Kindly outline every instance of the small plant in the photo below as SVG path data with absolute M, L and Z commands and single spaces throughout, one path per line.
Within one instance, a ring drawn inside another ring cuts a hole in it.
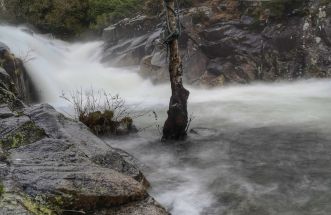
M 91 129 L 93 133 L 97 135 L 114 134 L 116 135 L 127 134 L 131 132 L 136 132 L 137 130 L 133 124 L 133 119 L 140 116 L 132 113 L 126 105 L 124 100 L 118 95 L 114 96 L 104 91 L 95 91 L 92 89 L 83 93 L 83 90 L 79 90 L 72 92 L 69 97 L 63 93 L 60 97 L 72 104 L 74 108 L 75 112 L 75 117 Z
M 0 198 L 1 198 L 5 191 L 4 186 L 1 181 L 0 184 Z

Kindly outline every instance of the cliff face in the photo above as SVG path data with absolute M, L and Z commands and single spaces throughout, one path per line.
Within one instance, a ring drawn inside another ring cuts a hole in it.
M 184 62 L 185 78 L 186 82 L 198 85 L 220 86 L 230 83 L 248 83 L 254 81 L 265 81 L 292 80 L 302 78 L 322 78 L 331 76 L 331 61 L 330 57 L 331 35 L 331 1 L 304 1 L 298 2 L 293 0 L 293 5 L 287 5 L 279 12 L 280 5 L 266 5 L 262 3 L 247 1 L 221 0 L 212 1 L 205 1 L 181 12 L 181 20 L 183 27 L 183 32 L 181 38 L 181 49 Z M 155 82 L 167 81 L 167 52 L 160 37 L 163 25 L 160 17 L 141 16 L 134 19 L 127 19 L 105 29 L 103 37 L 106 42 L 104 61 L 116 66 L 141 65 L 140 74 L 147 78 L 151 78 Z
M 48 105 L 27 106 L 23 101 L 32 101 L 28 89 L 27 77 L 22 62 L 11 54 L 9 50 L 5 45 L 1 44 L 1 59 L 3 63 L 0 69 L 0 214 L 12 215 L 21 214 L 31 215 L 52 214 L 93 214 L 98 215 L 102 214 L 133 215 L 162 215 L 169 214 L 147 193 L 148 183 L 138 167 L 137 161 L 130 155 L 120 150 L 111 147 L 90 132 L 85 125 L 67 118 Z

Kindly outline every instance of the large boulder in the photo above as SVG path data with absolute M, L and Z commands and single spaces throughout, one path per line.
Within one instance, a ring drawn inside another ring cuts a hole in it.
M 19 205 L 28 210 L 26 214 L 35 214 L 33 210 L 46 211 L 63 214 L 67 211 L 95 212 L 100 211 L 117 211 L 134 210 L 134 207 L 143 214 L 147 211 L 151 210 L 158 214 L 166 214 L 168 213 L 149 196 L 146 190 L 148 185 L 147 181 L 137 167 L 135 159 L 131 156 L 124 152 L 113 148 L 95 136 L 82 124 L 65 117 L 50 106 L 45 104 L 26 108 L 18 115 L 13 112 L 3 117 L 0 127 L 1 149 L 6 156 L 7 173 L 2 176 L 2 182 L 5 186 L 5 198 L 0 198 L 0 205 L 5 205 L 5 201 L 13 194 L 17 195 L 12 205 Z M 2 211 L 8 214 L 14 214 L 19 212 L 11 212 L 7 205 Z M 3 112 L 9 112 L 6 108 Z
M 200 6 L 181 11 L 182 34 L 179 40 L 184 71 L 184 81 L 191 84 L 217 86 L 233 83 L 249 83 L 253 81 L 264 81 L 293 80 L 303 78 L 318 78 L 331 76 L 330 48 L 331 44 L 331 3 L 324 1 L 308 1 L 304 4 L 290 13 L 273 20 L 270 12 L 261 4 L 243 1 L 226 1 L 221 4 L 217 1 L 207 1 Z M 110 64 L 117 66 L 123 66 L 136 64 L 140 66 L 140 74 L 156 83 L 168 81 L 167 56 L 167 50 L 162 42 L 161 27 L 163 23 L 150 22 L 149 30 L 136 30 L 130 25 L 112 26 L 107 30 L 125 32 L 119 37 L 115 37 L 104 34 L 106 42 L 105 57 Z M 139 22 L 144 19 L 138 17 Z

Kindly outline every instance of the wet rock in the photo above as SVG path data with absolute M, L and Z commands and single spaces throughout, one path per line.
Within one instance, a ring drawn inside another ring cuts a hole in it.
M 151 214 L 159 215 L 168 213 L 150 197 L 146 190 L 149 185 L 147 180 L 139 169 L 137 162 L 132 156 L 120 150 L 113 148 L 98 138 L 83 124 L 67 118 L 48 105 L 27 106 L 18 98 L 17 87 L 18 82 L 14 81 L 12 76 L 1 68 L 0 73 L 0 93 L 1 97 L 0 114 L 0 214 L 12 215 L 21 214 L 69 214 L 76 210 L 81 213 L 100 214 L 96 211 L 109 211 L 108 215 L 114 211 L 131 211 L 135 214 Z M 129 128 L 133 129 L 132 120 L 124 118 L 120 123 Z M 103 113 L 109 117 L 111 113 Z M 10 65 L 5 68 L 10 69 Z
M 16 178 L 16 182 L 21 185 L 26 193 L 33 197 L 44 196 L 45 200 L 49 201 L 54 204 L 57 198 L 62 198 L 58 206 L 65 209 L 74 209 L 88 211 L 100 207 L 111 207 L 142 199 L 147 195 L 146 191 L 142 185 L 137 181 L 114 170 L 100 167 L 94 164 L 81 152 L 71 143 L 64 140 L 56 140 L 47 138 L 42 140 L 21 148 L 11 151 L 11 160 L 12 177 Z M 71 159 L 73 151 L 75 154 L 76 160 Z
M 1 139 L 0 144 L 2 148 L 7 150 L 20 147 L 24 145 L 30 144 L 43 138 L 45 135 L 44 131 L 34 124 L 28 117 L 24 116 L 20 117 L 12 117 L 4 119 L 2 119 L 0 127 L 0 135 Z
M 9 53 L 10 49 L 6 44 L 5 44 L 1 42 L 0 43 L 0 54 L 2 54 L 6 51 L 8 51 Z
M 256 19 L 250 16 L 244 15 L 242 15 L 240 20 L 241 24 L 248 25 L 250 25 L 255 24 L 253 23 L 257 20 Z
M 330 60 L 331 33 L 330 4 L 326 2 L 309 1 L 301 7 L 294 10 L 284 15 L 283 19 L 271 19 L 269 11 L 251 2 L 242 2 L 238 3 L 228 2 L 220 5 L 216 3 L 210 8 L 204 6 L 200 8 L 195 7 L 190 9 L 181 11 L 182 28 L 183 32 L 180 38 L 180 46 L 184 67 L 184 81 L 198 85 L 204 84 L 215 86 L 215 83 L 241 83 L 245 84 L 254 81 L 264 81 L 293 80 L 302 78 L 331 77 Z M 130 39 L 118 40 L 112 43 L 108 43 L 109 47 L 116 46 L 121 46 L 120 55 L 114 54 L 106 55 L 108 59 L 116 59 L 119 55 L 123 60 L 118 64 L 115 61 L 114 65 L 140 64 L 140 73 L 144 78 L 149 78 L 155 83 L 168 81 L 167 60 L 166 50 L 162 45 L 162 36 L 158 37 L 161 23 L 150 26 L 151 31 L 138 31 L 138 36 L 132 36 L 134 30 L 129 26 L 121 26 L 127 30 Z M 141 41 L 138 46 L 132 46 L 131 43 L 136 40 Z M 260 9 L 261 16 L 257 17 L 252 14 Z M 203 16 L 197 25 L 194 20 L 200 17 L 196 15 Z M 146 40 L 141 40 L 140 37 L 146 37 Z
M 153 56 L 147 56 L 142 60 L 139 73 L 142 77 L 149 79 L 154 83 L 162 83 L 168 80 L 169 80 L 169 74 L 166 66 L 158 66 L 153 64 L 152 62 Z
M 103 34 L 103 39 L 111 43 L 116 42 L 120 40 L 123 40 L 141 36 L 151 32 L 153 32 L 155 25 L 157 25 L 159 21 L 156 17 L 138 16 L 131 19 L 127 18 L 117 23 L 116 24 L 104 29 Z
M 38 95 L 30 77 L 23 64 L 23 61 L 15 57 L 4 44 L 4 48 L 0 52 L 0 60 L 1 64 L 0 69 L 0 87 L 11 92 L 12 93 L 21 100 L 27 103 L 38 102 Z
M 103 210 L 108 211 L 123 208 L 136 208 L 138 212 L 142 208 L 147 208 L 141 211 L 153 210 L 155 214 L 167 214 L 164 209 L 154 202 L 146 203 L 146 199 L 151 199 L 146 190 L 148 182 L 138 168 L 136 160 L 130 155 L 120 150 L 111 147 L 95 136 L 81 123 L 68 119 L 47 104 L 26 108 L 20 116 L 2 119 L 0 134 L 2 146 L 6 150 L 0 154 L 7 153 L 6 162 L 10 164 L 6 174 L 2 174 L 4 179 L 9 182 L 16 181 L 14 186 L 6 186 L 7 193 L 12 194 L 17 188 L 23 201 L 16 203 L 27 208 L 29 212 L 40 209 L 52 211 L 59 211 L 73 210 L 87 212 Z M 3 208 L 2 211 L 16 211 L 9 208 Z M 7 144 L 8 140 L 13 140 L 11 144 Z M 19 139 L 14 141 L 11 136 Z M 5 203 L 0 199 L 0 205 Z M 25 135 L 26 128 L 29 135 Z M 136 214 L 145 214 L 141 212 Z
M 158 214 L 167 215 L 171 215 L 165 211 L 162 207 L 162 206 L 157 203 L 154 199 L 150 198 L 146 198 L 142 203 L 133 203 L 109 210 L 98 211 L 95 215 L 136 215 L 140 214 L 147 215 L 160 215 Z
M 208 65 L 207 68 L 208 73 L 214 75 L 216 75 L 217 76 L 222 74 L 224 68 L 223 67 L 220 63 L 217 62 L 217 60 L 211 60 Z

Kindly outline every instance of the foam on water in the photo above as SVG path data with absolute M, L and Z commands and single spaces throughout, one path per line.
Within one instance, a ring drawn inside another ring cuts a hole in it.
M 118 140 L 108 140 L 111 145 L 124 149 L 136 156 L 145 166 L 144 172 L 152 184 L 151 193 L 175 215 L 224 214 L 260 215 L 265 214 L 304 214 L 317 211 L 321 214 L 331 214 L 331 209 L 322 204 L 330 198 L 331 189 L 329 185 L 331 176 L 326 169 L 331 162 L 329 155 L 331 151 L 330 143 L 331 137 L 331 80 L 306 80 L 295 82 L 268 84 L 257 83 L 246 86 L 234 86 L 216 89 L 198 89 L 190 87 L 189 111 L 195 116 L 192 126 L 196 131 L 191 134 L 187 142 L 177 145 L 164 145 L 159 142 L 159 135 L 156 129 L 148 129 L 138 135 Z M 8 45 L 17 56 L 24 56 L 29 50 L 34 59 L 26 63 L 27 68 L 40 93 L 43 102 L 50 102 L 58 108 L 68 105 L 58 97 L 64 92 L 79 89 L 102 89 L 114 94 L 118 93 L 130 103 L 138 104 L 141 109 L 156 110 L 159 114 L 160 125 L 164 120 L 170 93 L 169 85 L 154 86 L 150 81 L 142 79 L 137 73 L 137 68 L 116 68 L 108 67 L 100 63 L 103 43 L 99 41 L 82 43 L 69 43 L 24 31 L 20 28 L 0 25 L 0 41 Z M 153 118 L 147 116 L 136 121 L 139 127 L 145 127 L 153 124 Z M 316 200 L 316 192 L 321 193 Z

